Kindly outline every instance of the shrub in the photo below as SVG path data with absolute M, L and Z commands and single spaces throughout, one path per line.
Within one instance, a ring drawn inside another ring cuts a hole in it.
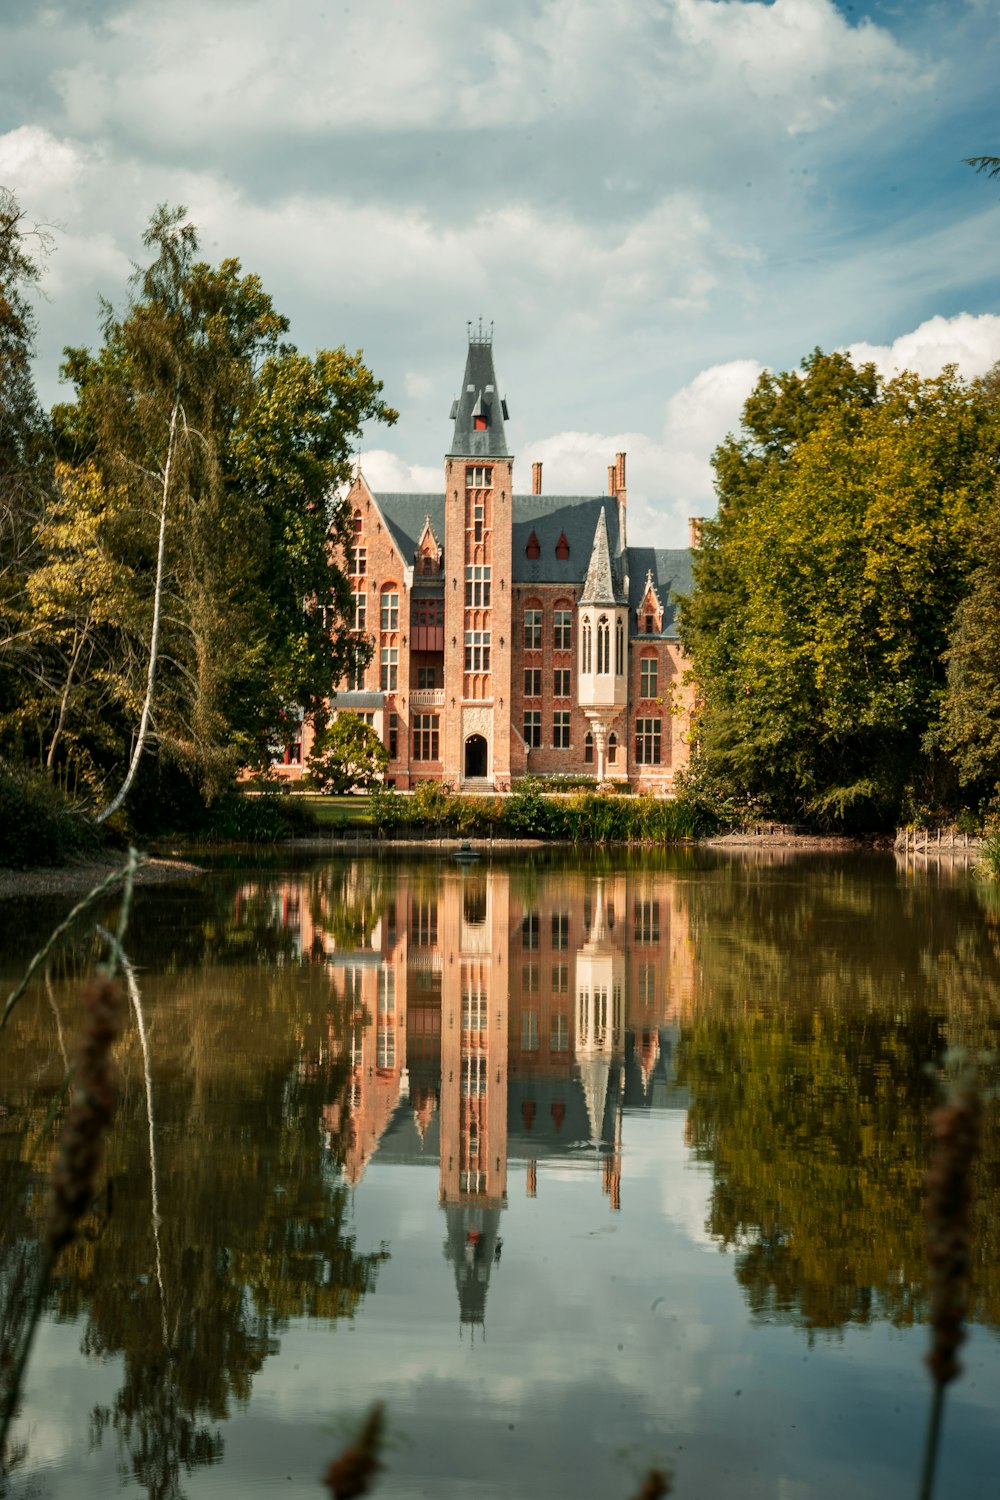
M 517 836 L 544 837 L 551 829 L 550 806 L 541 795 L 540 784 L 536 778 L 526 777 L 520 781 L 504 805 L 503 819 L 505 831 Z
M 0 763 L 0 865 L 12 868 L 26 868 L 34 865 L 63 863 L 72 856 L 95 851 L 100 845 L 100 835 L 91 819 L 70 805 L 58 789 L 42 774 Z
M 1000 883 L 1000 832 L 995 832 L 987 835 L 983 842 L 980 859 L 980 867 L 987 878 Z

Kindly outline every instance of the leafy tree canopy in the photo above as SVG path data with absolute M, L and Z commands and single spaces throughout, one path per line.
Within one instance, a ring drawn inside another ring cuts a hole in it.
M 374 729 L 353 712 L 343 711 L 317 736 L 308 764 L 310 780 L 322 791 L 334 794 L 345 794 L 356 789 L 367 789 L 380 782 L 389 763 L 388 753 Z
M 123 313 L 104 305 L 100 350 L 67 349 L 64 370 L 77 398 L 53 413 L 66 488 L 103 487 L 110 508 L 128 511 L 130 542 L 113 555 L 138 595 L 130 614 L 147 644 L 154 636 L 154 576 L 162 590 L 160 665 L 154 684 L 146 652 L 130 652 L 122 664 L 121 739 L 134 730 L 136 703 L 148 692 L 154 743 L 183 764 L 211 795 L 240 762 L 260 762 L 291 705 L 315 716 L 355 650 L 345 624 L 350 588 L 336 561 L 336 543 L 346 541 L 346 517 L 333 498 L 349 475 L 352 450 L 366 421 L 395 421 L 361 355 L 337 348 L 306 357 L 286 340 L 288 325 L 258 281 L 231 258 L 214 267 L 197 259 L 198 239 L 183 209 L 159 208 L 144 238 L 153 260 L 135 275 Z M 154 566 L 163 521 L 163 567 Z
M 845 354 L 826 355 L 816 350 L 797 373 L 764 374 L 745 405 L 742 435 L 729 438 L 714 454 L 720 512 L 705 525 L 694 565 L 695 590 L 682 609 L 682 628 L 702 694 L 696 774 L 734 808 L 842 828 L 888 824 L 917 799 L 939 798 L 946 772 L 932 744 L 945 686 L 944 653 L 956 603 L 962 596 L 977 555 L 978 520 L 993 489 L 997 416 L 988 381 L 965 384 L 950 367 L 934 380 L 905 374 L 884 382 L 870 364 L 857 369 Z

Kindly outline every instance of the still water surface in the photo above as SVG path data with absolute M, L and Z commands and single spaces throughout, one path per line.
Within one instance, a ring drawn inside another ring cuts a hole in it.
M 32 1360 L 7 1491 L 13 1497 L 321 1495 L 317 1476 L 373 1399 L 386 1402 L 390 1437 L 381 1496 L 628 1497 L 652 1464 L 672 1468 L 678 1497 L 899 1498 L 914 1494 L 927 1397 L 920 1197 L 931 1083 L 924 1068 L 950 1045 L 994 1046 L 1000 1017 L 1000 913 L 972 878 L 907 873 L 890 859 L 728 858 L 704 852 L 594 858 L 547 853 L 461 867 L 448 858 L 355 858 L 215 872 L 188 886 L 138 891 L 128 940 L 146 1038 L 132 1013 L 120 1050 L 123 1095 L 107 1166 L 113 1187 L 64 1261 Z M 18 1320 L 17 1286 L 44 1222 L 48 1111 L 76 1034 L 75 993 L 99 950 L 83 935 L 30 991 L 0 1041 L 0 1340 Z M 995 1497 L 1000 1456 L 1000 1133 L 995 1108 L 988 1119 L 980 1177 L 974 1327 L 946 1414 L 940 1494 Z M 3 981 L 12 980 L 69 902 L 0 905 Z

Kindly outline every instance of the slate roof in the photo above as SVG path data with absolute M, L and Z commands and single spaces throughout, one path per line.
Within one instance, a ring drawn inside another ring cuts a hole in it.
M 515 494 L 513 498 L 512 581 L 519 584 L 524 582 L 581 584 L 585 578 L 592 551 L 599 515 L 604 510 L 607 525 L 609 549 L 612 557 L 617 559 L 620 549 L 617 502 L 610 496 L 570 496 Z M 526 550 L 533 531 L 539 543 L 540 554 L 537 559 L 528 558 Z M 556 547 L 561 535 L 565 535 L 569 548 L 569 556 L 563 560 L 556 557 Z
M 474 458 L 509 457 L 505 436 L 504 421 L 508 415 L 506 403 L 501 397 L 494 367 L 491 343 L 484 339 L 472 339 L 469 344 L 461 395 L 452 403 L 451 416 L 455 423 L 450 455 Z M 485 430 L 476 430 L 475 422 L 476 417 L 485 418 Z
M 429 514 L 436 539 L 443 544 L 445 521 L 445 494 L 389 492 L 375 493 L 375 499 L 406 565 L 412 566 L 426 519 Z
M 512 582 L 579 586 L 584 582 L 591 559 L 598 520 L 603 510 L 616 588 L 620 585 L 618 506 L 612 496 L 513 495 Z M 635 631 L 635 614 L 642 602 L 649 570 L 664 606 L 663 638 L 678 639 L 675 593 L 688 593 L 692 588 L 691 559 L 688 549 L 660 549 L 630 546 L 627 550 L 629 585 L 630 629 Z M 378 492 L 375 499 L 406 566 L 412 565 L 427 515 L 440 542 L 445 535 L 445 497 L 443 493 L 409 492 Z M 528 558 L 526 548 L 533 532 L 540 546 L 538 559 Z M 560 537 L 564 535 L 570 551 L 564 560 L 555 555 Z
M 687 594 L 692 587 L 691 555 L 689 549 L 658 549 L 642 547 L 628 547 L 629 581 L 630 630 L 635 632 L 635 613 L 641 605 L 646 591 L 647 572 L 651 572 L 656 589 L 664 606 L 662 637 L 670 639 L 678 639 L 676 594 Z

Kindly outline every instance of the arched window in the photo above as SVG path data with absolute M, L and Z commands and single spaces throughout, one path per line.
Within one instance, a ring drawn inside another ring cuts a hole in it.
M 384 632 L 395 632 L 398 628 L 399 604 L 399 593 L 396 584 L 390 584 L 382 588 L 380 599 L 380 629 Z
M 610 674 L 610 627 L 608 617 L 603 615 L 598 619 L 597 630 L 597 675 L 606 675 Z
M 584 617 L 581 633 L 581 672 L 588 675 L 592 670 L 592 631 L 590 617 Z
M 617 752 L 618 744 L 616 735 L 613 731 L 609 736 L 607 744 L 607 758 L 609 766 L 615 764 L 617 759 Z
M 618 617 L 616 623 L 615 670 L 616 676 L 622 676 L 624 672 L 624 630 L 622 618 Z
M 592 764 L 594 759 L 594 746 L 592 733 L 589 731 L 585 737 L 584 746 L 584 760 L 585 764 Z

